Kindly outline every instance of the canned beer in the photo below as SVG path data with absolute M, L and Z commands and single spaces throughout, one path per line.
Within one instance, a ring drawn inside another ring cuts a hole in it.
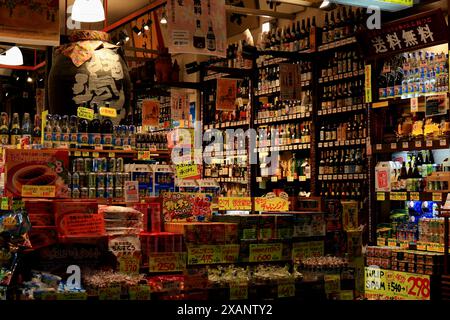
M 123 177 L 122 173 L 118 172 L 116 172 L 115 175 L 115 182 L 116 188 L 118 187 L 122 187 L 124 185 L 123 181 Z
M 114 186 L 114 173 L 109 172 L 107 173 L 106 174 L 106 179 L 105 184 L 106 188 L 113 188 Z
M 126 181 L 131 181 L 131 173 L 127 172 L 126 173 L 122 173 L 123 178 L 121 179 L 123 179 L 123 183 L 128 182 Z
M 110 172 L 116 172 L 116 159 L 114 158 L 109 158 L 108 162 L 108 166 L 107 171 Z
M 89 197 L 89 193 L 88 188 L 84 187 L 82 188 L 81 189 L 81 198 L 83 199 L 87 199 Z
M 89 172 L 88 175 L 88 184 L 89 188 L 94 188 L 94 190 L 97 184 L 97 173 L 93 172 Z
M 92 168 L 93 164 L 92 166 L 93 159 L 91 158 L 85 158 L 84 161 L 84 171 L 87 172 L 92 172 Z
M 105 188 L 102 187 L 100 188 L 101 187 L 97 188 L 97 197 L 98 199 L 102 199 L 105 198 Z
M 76 198 L 76 199 L 80 198 L 80 192 L 79 188 L 73 188 L 72 193 L 72 198 Z
M 80 183 L 79 177 L 79 173 L 78 172 L 74 172 L 72 175 L 72 183 L 73 191 L 75 191 L 75 188 L 78 188 Z
M 109 199 L 112 199 L 114 196 L 114 188 L 110 187 L 108 188 L 106 188 L 106 195 L 105 197 Z
M 79 178 L 80 184 L 80 188 L 85 187 L 86 187 L 86 173 L 84 172 L 79 172 Z
M 97 160 L 99 160 L 98 168 L 100 173 L 101 172 L 106 172 L 107 170 L 107 159 L 105 158 L 101 158 Z
M 105 173 L 98 173 L 97 176 L 97 188 L 105 188 Z
M 116 160 L 116 164 L 115 166 L 116 172 L 123 172 L 124 170 L 124 159 L 122 158 L 117 158 Z
M 115 190 L 115 198 L 123 198 L 123 187 L 116 187 Z
M 74 171 L 82 172 L 86 171 L 84 169 L 84 159 L 82 158 L 78 158 L 74 161 L 76 161 L 76 167 Z
M 95 199 L 97 194 L 95 193 L 97 192 L 95 187 L 90 187 L 88 193 L 89 191 L 89 199 Z

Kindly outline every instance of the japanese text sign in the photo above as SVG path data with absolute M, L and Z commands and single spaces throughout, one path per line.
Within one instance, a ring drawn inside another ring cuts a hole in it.
M 366 286 L 365 290 L 366 296 L 369 300 L 389 299 L 390 300 L 429 300 L 431 291 L 430 286 L 430 277 L 427 275 L 416 274 L 382 269 L 370 267 L 365 267 L 365 280 Z
M 219 197 L 218 200 L 219 210 L 244 210 L 244 211 L 253 209 L 252 208 L 252 202 L 250 197 Z
M 289 209 L 289 203 L 288 199 L 286 199 L 279 197 L 269 198 L 271 197 L 258 197 L 260 198 L 255 198 L 255 211 L 277 212 L 281 212 L 288 211 Z
M 394 21 L 383 25 L 381 29 L 368 30 L 358 36 L 361 45 L 367 56 L 372 57 L 377 56 L 381 56 L 420 49 L 420 48 L 427 47 L 446 42 L 448 41 L 448 30 L 446 22 L 441 9 L 437 9 Z

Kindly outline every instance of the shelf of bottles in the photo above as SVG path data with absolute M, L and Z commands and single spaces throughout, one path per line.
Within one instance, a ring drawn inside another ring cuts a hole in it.
M 223 141 L 223 146 L 216 150 L 215 148 L 211 153 L 211 162 L 203 164 L 203 177 L 216 179 L 221 188 L 220 196 L 237 197 L 250 196 L 251 172 L 251 168 L 248 155 L 249 146 L 249 142 L 244 133 L 250 127 L 251 107 L 251 97 L 252 83 L 251 79 L 246 77 L 238 80 L 237 86 L 238 90 L 235 105 L 235 110 L 231 111 L 216 110 L 216 88 L 214 84 L 209 85 L 205 90 L 203 96 L 203 128 L 205 137 L 213 141 L 211 129 L 220 130 Z M 234 45 L 230 45 L 228 49 L 227 59 L 220 60 L 217 64 L 231 68 L 242 67 L 249 63 L 241 57 L 242 45 L 246 45 L 241 42 Z M 235 136 L 228 136 L 226 132 L 230 129 L 234 129 Z M 227 141 L 232 137 L 233 141 Z
M 401 54 L 385 60 L 379 73 L 377 82 L 379 100 L 393 100 L 414 98 L 439 94 L 447 93 L 449 88 L 448 61 L 448 51 L 443 51 L 441 46 L 436 46 L 428 49 Z
M 450 175 L 449 155 L 450 125 L 448 107 L 430 112 L 427 101 L 432 96 L 444 96 L 447 100 L 448 90 L 448 45 L 441 45 L 392 56 L 379 61 L 374 67 L 376 83 L 373 93 L 376 101 L 373 106 L 382 106 L 371 110 L 371 120 L 373 127 L 372 149 L 376 165 L 373 169 L 375 177 L 375 207 L 377 225 L 376 234 L 378 239 L 391 238 L 392 242 L 408 240 L 410 244 L 417 244 L 417 250 L 428 250 L 419 245 L 423 241 L 432 244 L 443 244 L 443 221 L 436 208 L 446 200 L 446 195 L 449 191 Z M 428 225 L 442 226 L 442 230 L 429 234 Z M 387 179 L 383 181 L 379 178 L 385 174 Z M 389 237 L 381 230 L 389 230 Z
M 355 34 L 363 29 L 367 20 L 364 11 L 358 7 L 355 11 L 351 8 L 340 7 L 341 8 L 325 13 L 324 24 L 322 28 L 322 35 L 321 44 L 318 48 L 319 52 L 330 50 L 332 50 L 356 43 Z
M 322 43 L 326 45 L 319 46 L 319 51 L 328 50 L 322 53 L 319 67 L 317 115 L 317 145 L 316 158 L 318 171 L 316 193 L 325 198 L 341 200 L 355 200 L 362 201 L 369 191 L 368 178 L 368 162 L 366 148 L 368 137 L 367 111 L 368 107 L 364 100 L 364 61 L 362 56 L 355 45 L 351 45 L 354 33 L 358 27 L 358 23 L 355 27 L 345 21 L 354 21 L 355 16 L 361 16 L 361 12 L 348 12 L 343 8 L 336 12 L 326 13 L 324 26 L 322 30 Z M 333 117 L 324 117 L 327 115 L 333 115 Z

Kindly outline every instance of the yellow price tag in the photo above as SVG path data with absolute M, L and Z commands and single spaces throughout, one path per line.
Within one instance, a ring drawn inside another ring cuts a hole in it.
M 442 193 L 432 193 L 432 201 L 439 202 L 443 201 L 442 200 Z
M 278 284 L 278 298 L 282 298 L 293 297 L 295 296 L 295 283 L 293 282 L 289 282 L 287 283 L 282 283 Z
M 47 186 L 27 185 L 23 185 L 22 188 L 22 197 L 55 197 L 55 190 L 56 190 L 55 186 Z
M 199 176 L 199 172 L 198 167 L 196 164 L 179 164 L 181 165 L 176 165 L 176 174 L 177 178 L 182 179 L 194 177 Z
M 397 245 L 397 240 L 395 239 L 388 239 L 388 246 L 392 247 L 396 247 Z
M 376 196 L 377 201 L 385 201 L 385 193 L 383 192 L 378 192 L 377 191 Z
M 416 244 L 417 248 L 417 250 L 423 251 L 427 251 L 427 244 L 426 242 L 422 242 L 418 241 Z
M 113 118 L 116 118 L 117 116 L 117 110 L 113 108 L 101 107 L 100 107 L 99 111 L 101 116 Z
M 119 264 L 119 271 L 123 273 L 133 274 L 137 274 L 139 273 L 140 261 L 139 257 L 137 257 L 133 255 L 123 255 L 118 258 Z
M 230 284 L 230 300 L 247 300 L 248 298 L 248 286 L 246 285 L 236 285 L 232 284 L 231 286 Z
M 420 199 L 420 193 L 418 192 L 410 192 L 410 194 L 409 199 L 413 201 L 419 201 Z
M 151 159 L 150 155 L 150 151 L 138 151 L 138 160 L 149 160 Z
M 386 239 L 381 237 L 380 237 L 378 238 L 377 239 L 377 246 L 385 246 L 386 244 Z
M 369 64 L 367 65 L 365 65 L 365 101 L 366 103 L 370 103 L 372 102 L 372 98 L 371 75 L 371 65 Z
M 121 287 L 119 286 L 115 286 L 117 287 L 112 287 L 100 288 L 98 291 L 99 300 L 120 300 L 121 294 Z
M 277 261 L 281 260 L 282 256 L 282 243 L 273 243 L 271 244 L 250 244 L 250 248 L 249 259 L 250 262 L 258 262 L 273 261 Z
M 399 243 L 400 244 L 400 248 L 405 249 L 409 249 L 409 241 L 407 240 L 400 240 Z
M 186 252 L 169 252 L 167 253 L 154 253 L 150 254 L 149 259 L 149 272 L 157 272 L 155 273 L 164 272 L 169 272 L 182 271 L 186 269 Z
M 99 153 L 97 152 L 93 152 L 92 155 L 94 158 L 99 158 Z
M 91 121 L 92 120 L 94 119 L 94 110 L 89 108 L 83 107 L 78 107 L 77 110 L 77 116 L 80 118 L 86 119 Z
M 150 287 L 147 285 L 136 285 L 138 286 L 134 286 L 130 287 L 128 291 L 130 300 L 151 300 L 151 294 Z
M 115 158 L 115 153 L 113 152 L 109 152 L 108 155 L 108 157 L 113 158 Z
M 80 157 L 81 156 L 81 152 L 79 151 L 75 151 L 74 154 L 75 157 Z

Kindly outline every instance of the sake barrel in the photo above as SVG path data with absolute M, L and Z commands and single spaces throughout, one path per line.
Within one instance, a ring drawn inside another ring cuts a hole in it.
M 101 106 L 108 102 L 111 108 L 116 108 L 118 116 L 112 121 L 116 124 L 125 118 L 130 102 L 131 81 L 126 63 L 118 52 L 119 47 L 111 43 L 108 34 L 100 31 L 78 30 L 71 34 L 69 43 L 54 49 L 53 60 L 48 82 L 49 113 L 54 114 L 76 114 L 78 106 L 86 103 Z

